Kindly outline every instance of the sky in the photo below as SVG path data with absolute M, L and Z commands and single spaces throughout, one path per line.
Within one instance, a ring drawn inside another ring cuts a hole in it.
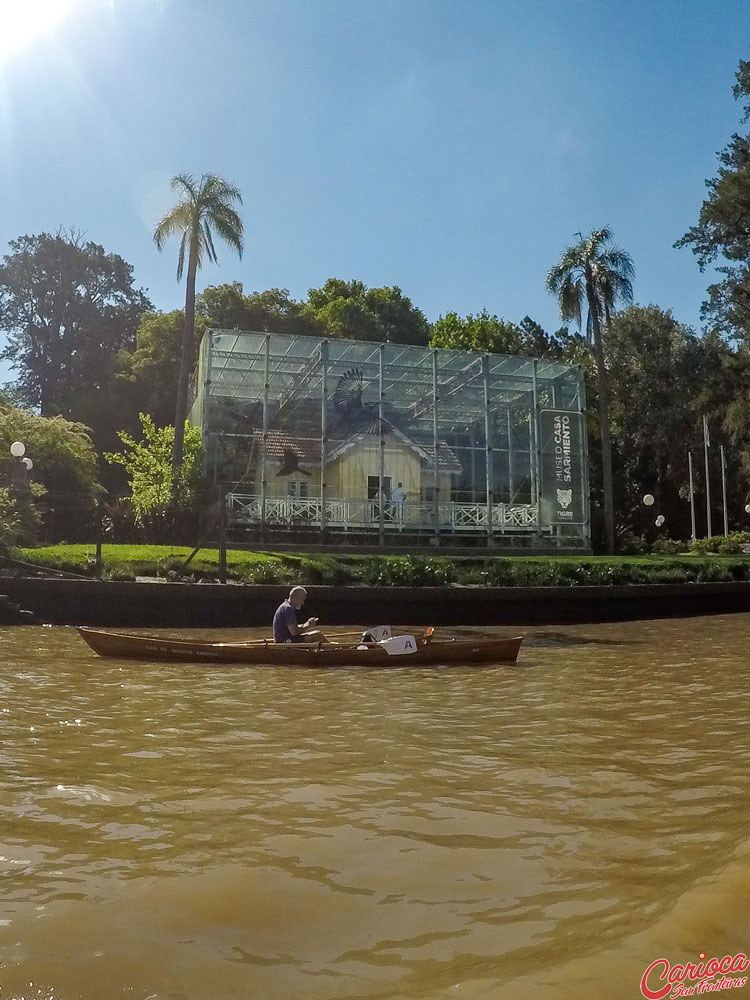
M 608 225 L 635 262 L 635 301 L 671 309 L 678 320 L 700 330 L 700 307 L 712 275 L 701 273 L 690 250 L 671 247 L 697 219 L 708 178 L 716 175 L 717 155 L 740 125 L 742 108 L 731 95 L 739 59 L 750 59 L 749 0 L 190 0 L 0 0 L 0 256 L 17 236 L 74 229 L 134 265 L 134 281 L 161 311 L 183 307 L 184 289 L 176 281 L 177 239 L 160 254 L 152 241 L 153 227 L 172 204 L 171 177 L 180 172 L 220 174 L 242 191 L 246 249 L 242 258 L 218 244 L 219 264 L 204 266 L 197 287 L 240 280 L 247 292 L 280 286 L 300 300 L 331 276 L 359 279 L 370 287 L 396 284 L 431 321 L 451 310 L 463 315 L 487 311 L 517 322 L 528 314 L 550 332 L 560 325 L 555 302 L 544 290 L 545 273 L 575 236 Z

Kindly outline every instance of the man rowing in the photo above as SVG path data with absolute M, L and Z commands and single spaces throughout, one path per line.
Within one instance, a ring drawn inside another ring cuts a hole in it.
M 273 618 L 273 637 L 275 643 L 329 642 L 328 638 L 320 630 L 313 630 L 313 626 L 317 625 L 318 619 L 312 616 L 300 626 L 297 620 L 297 612 L 302 608 L 307 596 L 306 589 L 300 586 L 294 586 L 288 596 L 277 609 Z

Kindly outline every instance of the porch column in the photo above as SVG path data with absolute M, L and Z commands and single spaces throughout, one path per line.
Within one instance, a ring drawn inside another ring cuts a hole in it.
M 511 406 L 507 405 L 507 428 L 508 450 L 508 465 L 509 487 L 509 502 L 512 504 L 514 500 L 514 467 L 513 444 L 513 434 L 511 410 Z
M 540 491 L 540 478 L 541 470 L 540 451 L 541 445 L 539 425 L 539 402 L 537 377 L 538 361 L 534 358 L 532 372 L 532 411 L 530 415 L 530 446 L 532 497 L 532 503 L 536 505 L 537 515 L 536 537 L 541 539 L 541 527 L 539 515 Z
M 328 388 L 328 340 L 323 340 L 320 345 L 321 383 L 321 429 L 320 452 L 320 492 L 321 512 L 320 521 L 321 535 L 325 535 L 326 525 L 326 485 L 325 481 L 327 457 L 327 410 Z
M 218 436 L 214 437 L 213 448 L 210 442 L 211 437 L 209 426 L 209 405 L 211 385 L 213 346 L 213 330 L 209 330 L 204 337 L 204 342 L 201 347 L 204 363 L 204 380 L 201 411 L 201 438 L 204 451 L 204 474 L 208 474 L 209 452 L 212 452 L 214 471 L 214 482 L 216 478 L 216 469 L 218 445 Z
M 266 499 L 267 485 L 266 478 L 268 430 L 269 420 L 269 392 L 270 370 L 270 335 L 266 334 L 265 342 L 264 383 L 263 396 L 263 411 L 262 415 L 263 427 L 261 449 L 261 537 L 265 539 L 266 519 Z
M 379 500 L 378 504 L 379 514 L 379 546 L 385 546 L 385 496 L 384 490 L 385 468 L 385 436 L 383 420 L 384 385 L 384 360 L 385 344 L 379 344 L 379 386 L 378 409 L 378 420 L 380 441 L 379 460 Z
M 434 487 L 434 534 L 439 545 L 440 525 L 439 466 L 438 443 L 438 353 L 436 349 L 432 351 L 432 380 L 433 414 L 433 465 Z
M 492 503 L 492 456 L 491 435 L 490 400 L 490 386 L 489 357 L 485 354 L 482 358 L 482 370 L 484 391 L 485 445 L 485 470 L 486 494 L 487 542 L 489 547 L 493 544 Z

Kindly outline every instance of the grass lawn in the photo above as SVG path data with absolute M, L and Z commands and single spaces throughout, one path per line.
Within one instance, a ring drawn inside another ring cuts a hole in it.
M 456 557 L 441 553 L 399 556 L 361 555 L 355 553 L 295 554 L 227 549 L 227 569 L 229 579 L 245 583 L 283 584 L 299 582 L 313 584 L 350 585 L 420 586 L 457 584 L 480 586 L 566 586 L 750 580 L 750 555 L 707 555 L 703 554 L 615 556 L 494 555 L 480 550 L 476 555 Z M 152 545 L 106 545 L 102 546 L 103 574 L 104 579 L 133 579 L 137 576 L 213 580 L 218 578 L 219 552 L 213 548 L 201 548 L 186 568 L 183 564 L 192 551 L 188 546 Z M 95 575 L 95 544 L 61 544 L 40 548 L 16 550 L 17 560 L 88 576 Z
M 191 547 L 170 545 L 124 545 L 102 544 L 102 557 L 104 564 L 152 565 L 163 560 L 184 561 L 192 551 Z M 38 548 L 24 548 L 16 550 L 19 560 L 50 566 L 74 565 L 85 567 L 95 560 L 96 544 L 59 544 Z M 278 561 L 278 557 L 273 554 L 251 552 L 240 550 L 227 550 L 227 565 L 234 566 Z M 193 567 L 202 569 L 217 568 L 219 560 L 218 549 L 201 548 L 190 563 Z

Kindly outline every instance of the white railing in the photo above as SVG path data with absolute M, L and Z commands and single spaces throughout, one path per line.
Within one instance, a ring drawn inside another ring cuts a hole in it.
M 380 501 L 343 498 L 325 498 L 325 525 L 346 530 L 363 528 L 378 530 L 381 519 Z M 289 497 L 265 499 L 265 523 L 269 526 L 321 526 L 322 501 L 320 497 L 305 498 Z M 436 525 L 436 508 L 434 503 L 425 502 L 396 504 L 387 500 L 383 505 L 382 517 L 384 526 L 389 531 L 408 529 L 434 529 Z M 440 529 L 456 531 L 487 531 L 487 503 L 447 502 L 437 506 L 437 525 Z M 534 504 L 500 504 L 491 506 L 492 531 L 519 530 L 534 530 L 539 526 L 538 507 Z M 229 493 L 228 498 L 230 523 L 238 527 L 259 525 L 263 522 L 261 497 L 254 495 Z

